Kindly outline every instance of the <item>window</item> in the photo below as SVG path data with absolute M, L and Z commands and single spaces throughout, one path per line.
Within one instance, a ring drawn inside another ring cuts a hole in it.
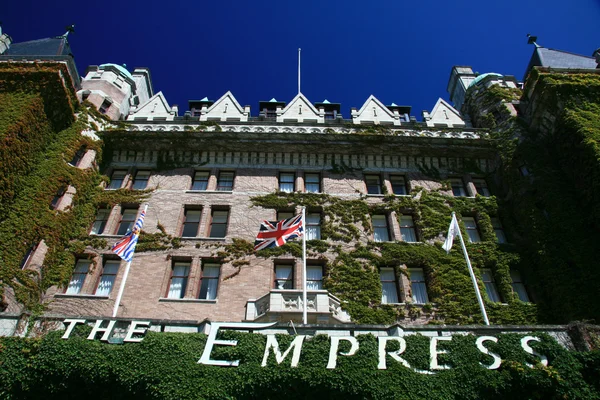
M 426 288 L 424 272 L 422 268 L 409 268 L 410 278 L 412 297 L 413 303 L 420 304 L 424 304 L 428 302 L 428 297 Z
M 216 263 L 204 263 L 202 270 L 202 274 L 200 291 L 199 298 L 207 300 L 215 300 L 217 296 L 217 291 L 219 279 L 220 271 L 220 264 Z
M 95 293 L 98 296 L 107 296 L 111 293 L 120 264 L 120 260 L 106 260 L 104 264 L 103 270 Z
M 401 240 L 407 242 L 417 242 L 417 240 L 414 223 L 412 216 L 408 215 L 402 215 L 400 219 Z
M 393 194 L 398 195 L 405 195 L 407 194 L 407 190 L 405 181 L 404 177 L 400 176 L 390 176 L 390 181 L 392 188 L 392 190 Z
M 217 191 L 232 191 L 233 186 L 234 174 L 233 172 L 220 172 L 218 178 L 217 187 Z
M 132 188 L 136 190 L 141 190 L 146 189 L 148 182 L 150 174 L 150 171 L 146 170 L 140 170 L 136 172 L 136 173 Z
M 213 210 L 212 215 L 210 231 L 210 237 L 219 238 L 223 238 L 226 236 L 228 215 L 228 211 Z
M 124 208 L 122 211 L 121 219 L 117 233 L 117 235 L 124 235 L 128 233 L 133 227 L 137 214 L 138 209 Z
M 279 191 L 287 193 L 291 193 L 295 191 L 295 174 L 286 172 L 287 173 L 280 173 L 279 176 Z
M 320 225 L 321 215 L 317 213 L 308 213 L 306 216 L 306 240 L 321 239 L 321 230 Z
M 194 175 L 194 177 L 191 190 L 206 191 L 208 186 L 209 175 L 209 171 L 196 171 Z
M 307 290 L 323 290 L 323 269 L 322 265 L 307 265 Z
M 277 221 L 279 221 L 291 218 L 295 215 L 294 212 L 290 211 L 277 211 L 277 217 L 276 215 Z
M 87 273 L 88 273 L 91 262 L 89 259 L 78 259 L 76 264 L 69 284 L 65 293 L 68 294 L 78 294 L 81 292 Z
M 65 193 L 66 192 L 66 188 L 67 187 L 63 186 L 58 189 L 58 190 L 53 198 L 51 202 L 50 207 L 52 210 L 56 210 L 58 208 L 60 201 Z
M 110 212 L 110 210 L 108 209 L 99 209 L 98 211 L 90 233 L 93 234 L 99 235 L 103 234 L 105 228 L 107 223 Z
M 274 289 L 294 289 L 293 278 L 293 265 L 289 264 L 275 264 L 275 280 Z
M 107 189 L 117 189 L 121 188 L 125 179 L 127 172 L 124 170 L 117 170 L 113 171 L 109 185 L 108 184 Z
M 491 217 L 491 221 L 496 237 L 498 243 L 505 243 L 507 242 L 505 234 L 501 224 L 499 218 L 495 217 Z
M 186 208 L 184 211 L 184 220 L 182 233 L 182 237 L 195 237 L 198 235 L 198 231 L 200 223 L 201 215 L 202 211 L 199 209 L 190 209 Z
M 81 146 L 77 152 L 73 155 L 73 157 L 69 163 L 69 165 L 76 167 L 77 167 L 79 163 L 85 154 L 86 150 L 86 146 Z
M 530 172 L 527 166 L 526 165 L 522 165 L 519 167 L 519 171 L 523 177 L 528 176 L 530 175 Z
M 458 197 L 465 197 L 466 193 L 464 185 L 462 179 L 450 179 L 453 196 Z
M 170 281 L 167 297 L 168 298 L 176 299 L 184 297 L 187 286 L 188 277 L 190 268 L 190 262 L 174 262 L 172 266 L 171 276 Z
M 398 287 L 395 273 L 393 268 L 389 267 L 380 268 L 380 279 L 382 287 L 382 296 L 381 303 L 386 304 L 399 303 L 398 294 Z
M 376 175 L 365 175 L 365 181 L 367 190 L 367 194 L 382 194 L 382 192 L 380 176 Z
M 480 237 L 475 220 L 473 217 L 463 217 L 462 219 L 465 226 L 466 227 L 469 240 L 472 243 L 481 241 Z
M 482 269 L 482 277 L 485 287 L 486 292 L 490 301 L 495 302 L 500 302 L 501 300 L 496 287 L 492 271 L 489 269 Z
M 379 242 L 384 242 L 389 241 L 389 232 L 387 222 L 387 215 L 372 215 L 372 221 L 374 233 L 374 241 Z
M 487 197 L 491 196 L 491 194 L 484 179 L 473 179 L 473 183 L 476 189 L 477 194 L 481 195 L 482 196 Z
M 513 292 L 516 293 L 519 299 L 524 302 L 530 302 L 528 294 L 524 284 L 521 278 L 520 272 L 516 270 L 510 270 L 510 274 L 512 282 L 511 284 Z
M 316 173 L 307 173 L 304 175 L 305 181 L 305 192 L 314 193 L 319 193 L 321 192 L 320 183 L 320 174 Z
M 107 114 L 106 113 L 110 107 L 112 103 L 109 101 L 105 99 L 101 105 L 99 109 L 99 112 L 103 114 Z

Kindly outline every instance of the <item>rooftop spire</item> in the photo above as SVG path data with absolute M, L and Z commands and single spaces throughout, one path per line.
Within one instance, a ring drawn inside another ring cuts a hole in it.
M 537 48 L 541 47 L 536 43 L 537 39 L 537 36 L 532 36 L 532 35 L 528 33 L 527 35 L 528 39 L 528 44 L 533 44 Z
M 62 36 L 62 37 L 67 38 L 69 34 L 70 33 L 74 33 L 75 31 L 75 26 L 73 23 L 72 25 L 65 27 L 66 31 Z

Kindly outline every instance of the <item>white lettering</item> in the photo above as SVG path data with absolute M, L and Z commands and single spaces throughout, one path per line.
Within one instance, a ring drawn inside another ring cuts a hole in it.
M 135 334 L 144 334 L 147 330 L 147 328 L 139 329 L 137 329 L 137 326 L 144 326 L 148 327 L 151 325 L 151 321 L 132 321 L 129 327 L 128 331 L 124 340 L 124 342 L 141 342 L 143 339 L 143 337 L 135 338 L 132 336 Z
M 438 336 L 436 337 L 432 337 L 430 343 L 430 370 L 439 370 L 448 369 L 451 367 L 447 365 L 438 365 L 438 361 L 437 356 L 441 354 L 445 354 L 449 352 L 445 350 L 437 350 L 437 345 L 438 341 L 451 341 L 453 337 L 449 336 Z
M 350 342 L 351 346 L 350 350 L 346 353 L 339 353 L 340 355 L 347 356 L 351 356 L 355 354 L 359 348 L 359 344 L 356 338 L 349 336 L 344 337 L 331 337 L 331 344 L 328 363 L 326 367 L 328 369 L 335 369 L 337 363 L 337 359 L 339 344 L 341 340 L 345 340 Z
M 78 323 L 84 323 L 87 321 L 84 319 L 65 319 L 64 322 L 66 324 L 68 323 L 66 330 L 63 336 L 62 335 L 62 339 L 68 339 L 74 328 Z
M 217 333 L 220 328 L 233 329 L 261 329 L 273 326 L 275 322 L 271 323 L 211 323 L 210 330 L 203 353 L 198 363 L 207 365 L 228 366 L 233 366 L 237 367 L 239 364 L 239 360 L 232 361 L 218 360 L 212 360 L 210 356 L 214 345 L 218 345 L 233 346 L 237 345 L 237 341 L 233 340 L 216 340 Z
M 548 361 L 546 356 L 539 353 L 534 350 L 528 343 L 531 341 L 536 341 L 540 342 L 541 340 L 539 338 L 531 336 L 526 336 L 521 339 L 521 345 L 524 350 L 528 353 L 539 357 L 540 358 L 540 362 L 543 366 L 547 366 L 548 365 Z M 532 364 L 526 363 L 527 367 L 533 368 L 534 366 Z
M 386 354 L 406 367 L 411 368 L 408 362 L 399 356 L 401 354 L 406 350 L 406 342 L 403 338 L 399 337 L 378 337 L 379 354 L 379 358 L 378 369 L 387 369 L 386 360 Z M 399 350 L 391 352 L 386 352 L 386 346 L 389 341 L 397 341 L 400 346 Z
M 104 332 L 104 333 L 100 340 L 104 341 L 108 341 L 113 329 L 116 322 L 116 320 L 110 320 L 107 327 L 105 328 L 101 328 L 101 324 L 105 321 L 103 320 L 97 320 L 90 334 L 87 339 L 90 340 L 94 340 L 98 332 Z
M 302 345 L 304 340 L 306 336 L 302 335 L 297 336 L 291 343 L 287 350 L 282 354 L 280 353 L 278 342 L 275 335 L 269 334 L 267 337 L 267 341 L 261 366 L 266 367 L 270 348 L 272 348 L 278 365 L 282 363 L 292 349 L 293 349 L 292 359 L 291 363 L 291 367 L 297 367 L 299 360 L 301 352 Z
M 491 356 L 494 360 L 492 364 L 488 366 L 480 362 L 480 364 L 490 370 L 497 369 L 501 366 L 502 359 L 495 353 L 491 352 L 486 348 L 484 347 L 483 342 L 488 341 L 492 341 L 496 343 L 498 342 L 498 338 L 491 336 L 481 336 L 476 339 L 476 345 L 479 350 L 484 354 Z

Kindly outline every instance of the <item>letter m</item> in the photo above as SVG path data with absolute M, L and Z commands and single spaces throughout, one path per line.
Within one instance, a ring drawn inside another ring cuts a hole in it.
M 264 367 L 267 365 L 267 362 L 270 351 L 272 348 L 276 360 L 278 364 L 281 364 L 288 355 L 293 348 L 292 360 L 291 363 L 291 367 L 297 367 L 299 361 L 302 345 L 306 335 L 300 335 L 295 338 L 291 343 L 287 350 L 282 354 L 279 349 L 279 345 L 275 335 L 270 333 L 267 337 L 267 341 L 265 349 L 264 355 L 261 366 Z

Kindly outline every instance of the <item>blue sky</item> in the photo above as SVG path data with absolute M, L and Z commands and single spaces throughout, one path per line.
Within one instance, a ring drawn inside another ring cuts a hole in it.
M 252 115 L 258 115 L 258 101 L 274 98 L 289 102 L 297 94 L 297 48 L 302 47 L 302 92 L 313 102 L 327 100 L 342 103 L 343 116 L 348 119 L 351 107 L 360 108 L 371 93 L 386 104 L 412 105 L 412 114 L 420 120 L 422 110 L 431 110 L 439 96 L 447 99 L 446 86 L 452 65 L 471 65 L 476 72 L 497 72 L 522 78 L 533 49 L 527 42 L 526 33 L 537 35 L 539 45 L 590 56 L 600 45 L 600 0 L 560 1 L 507 0 L 502 2 L 466 1 L 340 1 L 336 0 L 272 1 L 165 1 L 147 0 L 126 8 L 120 3 L 92 2 L 65 0 L 59 2 L 23 0 L 5 2 L 0 15 L 4 30 L 17 42 L 63 34 L 65 26 L 74 23 L 77 30 L 70 40 L 79 72 L 83 74 L 87 66 L 108 63 L 126 64 L 129 69 L 139 66 L 150 67 L 155 91 L 162 91 L 170 103 L 179 105 L 181 116 L 187 108 L 187 100 L 206 97 L 214 101 L 230 89 L 242 105 L 251 105 Z

